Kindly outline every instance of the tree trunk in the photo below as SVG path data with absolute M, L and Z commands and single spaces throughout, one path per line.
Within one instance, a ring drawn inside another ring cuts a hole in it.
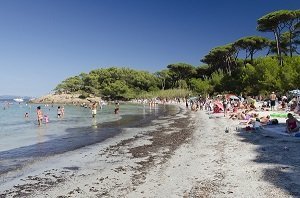
M 283 64 L 282 58 L 280 45 L 280 41 L 279 34 L 277 30 L 274 30 L 275 40 L 276 40 L 277 52 L 278 57 L 280 65 L 282 66 Z
M 162 85 L 162 90 L 166 89 L 165 88 L 165 82 L 166 80 L 164 78 Z
M 252 65 L 253 63 L 253 58 L 254 52 L 252 50 L 250 53 L 250 58 Z
M 289 31 L 289 41 L 290 53 L 290 57 L 292 57 L 292 33 L 293 35 L 291 28 Z

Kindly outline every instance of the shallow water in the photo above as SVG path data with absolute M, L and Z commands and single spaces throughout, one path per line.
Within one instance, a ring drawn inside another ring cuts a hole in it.
M 48 115 L 49 119 L 49 123 L 38 126 L 36 119 L 36 109 L 37 105 L 22 103 L 21 104 L 15 103 L 8 105 L 4 102 L 0 102 L 1 107 L 0 112 L 0 174 L 22 167 L 26 163 L 35 159 L 35 158 L 48 156 L 70 151 L 89 145 L 103 141 L 108 138 L 112 137 L 122 132 L 122 128 L 145 123 L 149 123 L 152 119 L 166 111 L 165 107 L 161 108 L 157 107 L 151 109 L 147 106 L 132 104 L 121 104 L 119 114 L 114 114 L 114 105 L 108 105 L 98 110 L 96 118 L 92 118 L 90 109 L 77 106 L 69 105 L 65 105 L 65 114 L 63 118 L 57 118 L 57 109 L 58 105 L 50 106 L 40 105 L 44 114 Z M 30 114 L 26 119 L 24 116 L 26 112 Z

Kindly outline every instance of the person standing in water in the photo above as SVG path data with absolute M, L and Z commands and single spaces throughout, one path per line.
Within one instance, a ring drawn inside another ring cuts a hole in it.
M 60 106 L 58 106 L 57 111 L 57 118 L 61 118 L 62 116 L 62 111 Z
M 117 101 L 115 104 L 115 108 L 114 113 L 117 114 L 119 113 L 119 103 Z
M 97 113 L 97 102 L 94 102 L 91 107 L 92 112 L 92 116 L 94 119 Z
M 64 106 L 62 106 L 61 111 L 61 117 L 64 117 L 65 111 Z
M 37 109 L 36 114 L 37 112 L 37 118 L 39 127 L 42 123 L 43 117 L 43 113 L 40 106 L 38 106 Z

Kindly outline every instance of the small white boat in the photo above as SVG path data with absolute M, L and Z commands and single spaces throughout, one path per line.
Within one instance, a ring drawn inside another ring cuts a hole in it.
M 13 99 L 15 102 L 21 102 L 25 101 L 21 98 L 17 98 Z

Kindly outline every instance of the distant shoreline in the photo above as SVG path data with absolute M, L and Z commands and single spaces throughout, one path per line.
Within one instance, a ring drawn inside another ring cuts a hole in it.
M 32 100 L 30 100 L 30 103 L 39 104 L 37 103 L 48 104 L 78 104 L 94 102 L 99 102 L 101 101 L 101 97 L 89 97 L 84 99 L 80 98 L 79 99 L 80 94 L 49 94 Z

